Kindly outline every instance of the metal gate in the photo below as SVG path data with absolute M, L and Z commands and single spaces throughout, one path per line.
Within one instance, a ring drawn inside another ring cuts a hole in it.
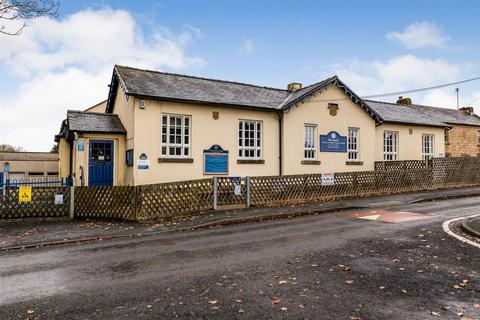
M 11 181 L 7 179 L 0 180 L 0 219 L 9 218 L 46 217 L 60 217 L 68 215 L 70 203 L 70 189 L 67 185 L 67 181 L 63 179 L 47 180 L 40 179 L 26 180 L 19 181 L 15 180 Z M 20 192 L 22 188 L 22 194 L 27 194 L 27 201 L 20 200 Z
M 214 201 L 216 208 L 214 209 L 233 208 L 244 208 L 249 206 L 248 200 L 249 178 L 247 177 L 214 177 L 213 181 L 214 185 Z

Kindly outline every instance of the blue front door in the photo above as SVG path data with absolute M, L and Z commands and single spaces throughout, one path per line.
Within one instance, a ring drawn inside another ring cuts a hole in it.
M 107 140 L 90 140 L 89 147 L 89 160 L 88 183 L 89 186 L 109 186 L 113 185 L 113 141 Z
M 4 191 L 4 173 L 2 172 L 0 172 L 0 196 L 3 196 L 4 192 L 3 189 Z

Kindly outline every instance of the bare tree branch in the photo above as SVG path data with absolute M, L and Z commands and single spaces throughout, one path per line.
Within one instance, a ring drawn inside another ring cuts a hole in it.
M 14 31 L 7 30 L 5 25 L 0 25 L 0 34 L 8 35 L 12 36 L 21 34 L 24 29 L 27 25 L 27 21 L 41 17 L 46 16 L 54 17 L 58 16 L 59 2 L 54 0 L 0 0 L 0 21 L 20 21 L 22 26 L 16 27 Z
M 25 150 L 21 147 L 19 147 L 7 144 L 0 144 L 0 152 L 21 152 Z

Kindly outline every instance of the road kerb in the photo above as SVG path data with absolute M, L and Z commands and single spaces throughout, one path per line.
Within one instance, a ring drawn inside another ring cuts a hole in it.
M 449 225 L 453 222 L 455 222 L 464 219 L 476 217 L 480 216 L 480 214 L 474 214 L 476 215 L 467 216 L 451 219 L 447 221 L 445 221 L 442 225 L 444 231 L 451 236 L 464 243 L 466 243 L 475 247 L 480 248 L 480 243 L 475 242 L 455 233 L 450 229 Z

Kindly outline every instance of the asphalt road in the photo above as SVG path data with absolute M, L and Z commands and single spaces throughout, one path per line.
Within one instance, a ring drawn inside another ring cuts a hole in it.
M 103 241 L 0 253 L 0 319 L 160 319 L 169 318 L 218 319 L 300 319 L 473 319 L 480 318 L 480 249 L 462 243 L 442 232 L 441 222 L 451 218 L 475 214 L 480 211 L 480 198 L 467 198 L 395 207 L 388 210 L 433 214 L 433 218 L 394 224 L 348 218 L 353 212 L 349 211 L 290 219 L 239 225 L 165 235 Z

